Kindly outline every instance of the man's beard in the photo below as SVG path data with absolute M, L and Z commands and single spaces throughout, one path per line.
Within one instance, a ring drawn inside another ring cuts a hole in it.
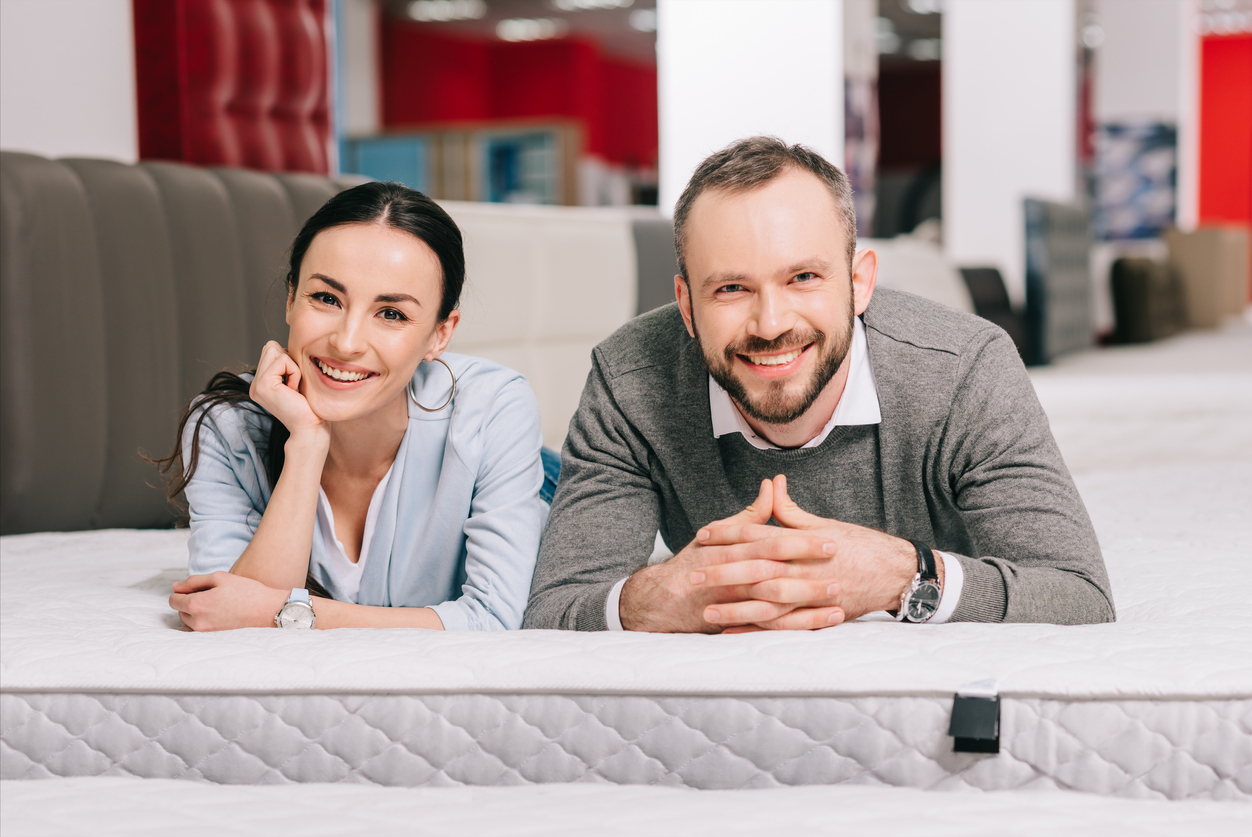
M 692 327 L 708 372 L 749 417 L 766 424 L 786 425 L 800 418 L 813 404 L 836 373 L 849 352 L 853 333 L 852 320 L 855 315 L 850 298 L 846 326 L 834 335 L 811 329 L 800 331 L 793 329 L 769 341 L 750 336 L 727 346 L 720 356 L 710 351 L 700 339 L 693 312 Z M 733 372 L 736 355 L 771 354 L 805 347 L 811 343 L 816 356 L 816 367 L 809 380 L 799 393 L 788 394 L 788 386 L 794 387 L 796 382 L 789 380 L 765 381 L 768 390 L 762 397 L 754 399 Z

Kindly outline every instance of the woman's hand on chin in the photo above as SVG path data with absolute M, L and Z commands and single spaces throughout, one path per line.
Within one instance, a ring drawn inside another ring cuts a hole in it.
M 212 631 L 251 627 L 274 627 L 276 615 L 286 602 L 290 591 L 269 587 L 256 580 L 225 572 L 215 572 L 207 575 L 196 575 L 175 583 L 169 601 L 170 607 L 178 612 L 184 625 L 194 631 Z
M 250 397 L 286 426 L 292 437 L 317 438 L 324 436 L 329 439 L 328 425 L 314 413 L 305 397 L 299 390 L 301 371 L 298 365 L 282 346 L 274 341 L 269 341 L 264 346 L 250 390 Z

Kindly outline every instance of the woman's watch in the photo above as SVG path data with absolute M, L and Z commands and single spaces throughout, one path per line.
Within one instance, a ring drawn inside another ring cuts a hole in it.
M 313 629 L 316 625 L 316 617 L 312 607 L 308 590 L 304 588 L 293 588 L 286 602 L 276 615 L 274 620 L 277 628 Z
M 910 540 L 916 550 L 918 558 L 918 572 L 908 587 L 902 593 L 900 607 L 896 615 L 897 620 L 918 623 L 926 621 L 934 615 L 938 609 L 942 594 L 939 584 L 935 557 L 930 548 L 921 542 Z

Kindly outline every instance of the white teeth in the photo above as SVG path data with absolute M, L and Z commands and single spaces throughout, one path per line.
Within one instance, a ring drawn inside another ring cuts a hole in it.
M 763 366 L 776 366 L 786 364 L 799 357 L 803 349 L 797 349 L 793 351 L 781 355 L 763 356 L 748 356 L 752 363 Z
M 353 382 L 365 379 L 368 375 L 364 373 L 358 373 L 335 369 L 326 365 L 318 359 L 317 364 L 323 373 L 335 380 L 343 382 Z

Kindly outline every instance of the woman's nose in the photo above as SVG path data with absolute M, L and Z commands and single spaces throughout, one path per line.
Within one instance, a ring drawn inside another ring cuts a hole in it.
M 346 355 L 353 355 L 358 354 L 363 350 L 365 329 L 359 318 L 347 315 L 340 319 L 337 327 L 330 336 L 331 345 L 340 352 Z

